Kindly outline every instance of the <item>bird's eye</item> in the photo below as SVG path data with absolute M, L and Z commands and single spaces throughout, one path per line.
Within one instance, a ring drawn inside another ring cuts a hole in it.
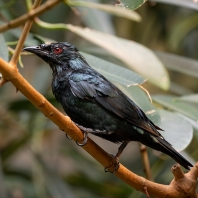
M 63 49 L 58 47 L 54 49 L 54 53 L 57 54 L 58 54 L 62 53 Z

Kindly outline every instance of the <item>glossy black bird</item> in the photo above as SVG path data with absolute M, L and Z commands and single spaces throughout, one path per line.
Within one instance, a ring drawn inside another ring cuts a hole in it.
M 84 139 L 82 145 L 86 144 L 87 140 L 87 134 L 90 133 L 115 143 L 121 143 L 118 152 L 115 156 L 115 161 L 118 161 L 121 154 L 124 149 L 130 141 L 138 141 L 154 149 L 162 152 L 172 157 L 177 162 L 187 169 L 190 169 L 193 165 L 177 152 L 163 137 L 158 131 L 160 128 L 153 123 L 137 105 L 120 90 L 103 76 L 92 68 L 89 65 L 76 47 L 66 42 L 59 42 L 61 43 L 42 44 L 38 46 L 27 47 L 22 50 L 32 52 L 49 64 L 53 72 L 52 90 L 58 102 L 60 102 L 66 113 L 72 120 L 84 133 Z

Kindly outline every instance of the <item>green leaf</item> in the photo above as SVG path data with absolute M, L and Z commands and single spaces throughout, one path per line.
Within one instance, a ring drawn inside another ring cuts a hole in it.
M 180 101 L 175 100 L 176 97 L 168 95 L 155 95 L 151 97 L 153 98 L 153 99 L 156 103 L 160 104 L 165 107 L 171 110 L 173 110 L 178 112 L 196 121 L 198 121 L 198 112 L 196 108 L 188 103 Z
M 167 68 L 173 71 L 175 71 L 192 76 L 198 78 L 198 61 L 194 60 L 195 59 L 185 58 L 185 57 L 172 54 L 163 52 L 155 52 L 155 53 L 165 66 Z
M 104 60 L 89 54 L 82 52 L 81 53 L 86 59 L 86 60 L 90 65 L 92 67 L 111 81 L 112 81 L 116 82 L 125 86 L 129 86 L 134 85 L 141 84 L 146 81 L 145 80 L 144 78 L 132 71 L 128 69 L 122 67 L 110 62 Z
M 141 21 L 141 19 L 140 15 L 136 12 L 120 7 L 111 5 L 101 4 L 91 2 L 77 1 L 65 1 L 71 6 L 78 6 L 94 8 L 104 11 L 117 16 L 126 18 L 130 20 L 137 21 L 137 22 Z
M 172 144 L 174 148 L 178 151 L 181 151 L 185 149 L 190 143 L 192 139 L 193 135 L 193 129 L 190 123 L 186 120 L 177 114 L 172 112 L 169 112 L 165 110 L 160 110 L 159 113 L 160 113 L 161 121 L 161 128 L 165 130 L 165 132 L 161 132 L 161 133 L 168 142 Z
M 147 1 L 145 0 L 120 0 L 120 3 L 116 5 L 133 10 L 137 9 L 139 7 Z
M 87 28 L 83 28 L 76 26 L 75 26 L 68 24 L 67 27 L 72 32 L 105 49 L 118 58 L 123 62 L 131 69 L 149 79 L 149 81 L 153 83 L 157 86 L 163 89 L 167 90 L 169 87 L 169 83 L 170 83 L 168 74 L 166 70 L 162 64 L 152 51 L 144 46 L 135 42 L 117 37 L 115 36 L 103 33 Z
M 176 97 L 176 101 L 183 101 L 193 103 L 198 104 L 198 94 L 190 94 L 192 95 L 187 95 L 177 98 Z
M 175 0 L 148 0 L 151 1 L 162 3 L 173 5 L 179 6 L 192 9 L 197 10 L 198 10 L 198 4 L 196 2 L 189 0 L 179 0 L 181 1 Z

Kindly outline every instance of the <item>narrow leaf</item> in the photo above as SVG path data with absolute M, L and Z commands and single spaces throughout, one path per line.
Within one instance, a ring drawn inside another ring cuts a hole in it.
M 186 95 L 175 99 L 178 101 L 183 101 L 193 103 L 198 104 L 198 94 L 193 94 L 189 95 Z
M 198 113 L 197 109 L 193 108 L 195 107 L 193 106 L 188 103 L 180 101 L 175 100 L 175 98 L 174 96 L 162 95 L 156 95 L 152 96 L 153 99 L 156 103 L 160 104 L 165 107 L 169 109 L 173 110 L 182 114 L 196 121 L 198 121 Z
M 65 1 L 71 6 L 77 6 L 95 8 L 109 13 L 117 16 L 126 18 L 137 22 L 141 21 L 141 19 L 140 15 L 136 12 L 120 7 L 111 5 L 101 4 L 91 2 L 77 1 Z
M 155 52 L 155 53 L 165 66 L 167 68 L 173 71 L 175 71 L 192 76 L 198 78 L 198 61 L 197 61 L 193 59 L 187 58 L 185 57 L 172 54 L 163 52 Z

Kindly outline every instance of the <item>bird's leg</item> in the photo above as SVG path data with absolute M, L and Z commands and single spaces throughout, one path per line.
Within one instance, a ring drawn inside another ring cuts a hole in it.
M 88 139 L 87 136 L 88 138 L 88 133 L 87 132 L 83 132 L 83 136 L 84 135 L 82 143 L 78 143 L 76 140 L 76 144 L 79 146 L 83 146 L 87 144 Z
M 127 141 L 124 142 L 119 146 L 118 151 L 116 154 L 110 154 L 113 158 L 113 160 L 110 166 L 109 167 L 105 167 L 105 172 L 108 172 L 113 173 L 119 169 L 119 158 L 121 155 L 123 151 L 129 142 Z M 114 167 L 116 168 L 112 171 L 111 171 L 108 169 L 112 167 Z

